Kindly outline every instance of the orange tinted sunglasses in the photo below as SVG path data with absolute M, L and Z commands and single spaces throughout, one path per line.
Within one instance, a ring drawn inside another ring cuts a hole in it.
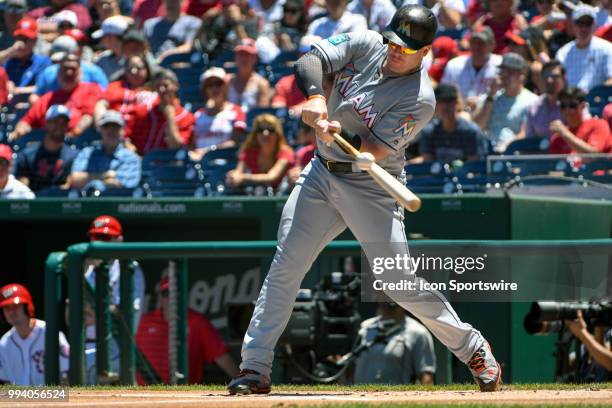
M 394 49 L 398 51 L 404 55 L 412 55 L 417 53 L 419 51 L 406 47 L 402 47 L 402 46 L 391 41 L 385 38 L 383 42 L 389 46 L 387 47 Z

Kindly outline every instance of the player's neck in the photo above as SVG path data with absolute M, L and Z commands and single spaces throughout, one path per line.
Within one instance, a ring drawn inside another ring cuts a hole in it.
M 414 66 L 406 68 L 403 72 L 397 72 L 389 68 L 388 64 L 387 59 L 385 59 L 382 66 L 382 74 L 386 76 L 404 76 L 409 75 L 420 70 L 421 66 L 421 62 L 420 62 Z
M 19 325 L 16 325 L 15 328 L 20 337 L 25 340 L 27 338 L 28 338 L 31 333 L 32 332 L 35 325 L 35 319 L 28 319 L 28 321 L 23 323 Z

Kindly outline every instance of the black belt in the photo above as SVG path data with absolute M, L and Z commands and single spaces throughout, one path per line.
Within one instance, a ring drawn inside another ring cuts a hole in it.
M 316 153 L 316 156 L 327 169 L 329 171 L 332 173 L 346 174 L 347 173 L 361 173 L 361 171 L 356 171 L 358 172 L 353 171 L 353 162 L 339 162 L 328 160 L 324 158 L 318 153 Z

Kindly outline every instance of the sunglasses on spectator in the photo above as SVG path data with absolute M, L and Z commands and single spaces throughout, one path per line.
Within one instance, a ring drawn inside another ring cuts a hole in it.
M 270 133 L 275 133 L 276 131 L 274 127 L 268 126 L 262 126 L 256 129 L 257 134 L 258 133 L 263 133 L 266 131 L 268 131 Z
M 579 102 L 575 101 L 571 101 L 565 102 L 566 101 L 561 101 L 560 104 L 560 109 L 575 109 L 579 106 Z
M 207 80 L 205 86 L 208 87 L 219 87 L 223 85 L 224 83 L 224 81 L 220 80 Z
M 558 79 L 562 78 L 562 74 L 554 73 L 548 73 L 543 75 L 543 77 L 546 79 L 550 78 L 554 79 Z
M 418 50 L 414 50 L 410 48 L 406 47 L 404 47 L 400 45 L 388 40 L 389 39 L 384 38 L 383 41 L 384 44 L 387 44 L 390 49 L 394 49 L 398 51 L 404 55 L 411 55 L 415 54 L 419 51 Z
M 288 14 L 298 14 L 302 11 L 300 9 L 296 8 L 284 8 L 284 12 Z
M 585 18 L 587 19 L 580 19 L 574 22 L 574 23 L 576 26 L 585 27 L 590 27 L 593 25 L 594 21 L 594 20 L 590 18 Z

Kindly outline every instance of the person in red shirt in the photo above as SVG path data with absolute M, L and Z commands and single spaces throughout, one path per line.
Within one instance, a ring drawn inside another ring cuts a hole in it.
M 205 364 L 214 362 L 231 377 L 238 375 L 238 368 L 228 353 L 228 349 L 220 334 L 205 316 L 192 310 L 188 310 L 187 318 L 188 322 L 187 338 L 189 359 L 188 374 L 188 384 L 199 384 L 203 382 Z M 163 383 L 169 384 L 169 360 L 168 331 L 169 309 L 168 303 L 169 285 L 169 278 L 165 276 L 161 280 L 159 285 L 160 303 L 160 308 L 142 315 L 135 338 L 137 347 L 147 360 L 158 375 Z M 138 371 L 137 379 L 138 385 L 147 385 L 145 378 Z
M 7 74 L 4 68 L 0 67 L 0 107 L 6 105 L 8 102 L 9 89 L 8 88 L 9 79 Z
M 552 121 L 550 125 L 550 129 L 553 133 L 549 150 L 551 154 L 588 153 L 607 153 L 612 151 L 612 135 L 608 124 L 605 120 L 593 118 L 584 120 L 583 114 L 586 104 L 586 94 L 578 88 L 574 87 L 569 87 L 559 94 L 561 113 L 563 121 L 559 120 Z
M 294 165 L 294 151 L 287 145 L 280 120 L 272 114 L 260 114 L 253 120 L 253 129 L 240 149 L 238 166 L 233 170 L 229 171 L 226 178 L 226 183 L 231 187 L 235 188 L 246 185 L 260 185 L 277 187 L 289 169 Z
M 436 82 L 440 82 L 444 73 L 444 70 L 449 60 L 458 55 L 458 45 L 451 37 L 445 36 L 440 36 L 435 39 L 432 44 L 433 61 L 428 71 L 431 78 Z
M 136 105 L 126 129 L 126 135 L 136 148 L 138 153 L 142 155 L 153 149 L 166 148 L 175 149 L 191 145 L 192 127 L 195 120 L 192 113 L 183 108 L 177 95 L 179 87 L 178 79 L 172 70 L 164 69 L 156 73 L 153 78 L 154 86 L 158 96 L 151 105 Z
M 17 124 L 15 129 L 9 136 L 9 140 L 14 140 L 28 133 L 33 129 L 44 128 L 46 125 L 45 116 L 49 107 L 56 104 L 67 106 L 70 110 L 70 119 L 68 137 L 77 137 L 84 131 L 92 125 L 95 105 L 102 95 L 103 91 L 98 84 L 80 82 L 80 61 L 78 56 L 74 54 L 66 54 L 59 63 L 58 80 L 60 86 L 59 90 L 46 93 L 36 101 Z
M 95 110 L 96 119 L 101 117 L 102 114 L 108 110 L 113 110 L 121 113 L 126 123 L 129 123 L 134 110 L 141 105 L 151 106 L 157 98 L 157 94 L 149 85 L 151 77 L 151 70 L 144 57 L 140 55 L 138 55 L 127 58 L 123 75 L 116 82 L 111 82 L 102 97 L 96 105 Z
M 526 20 L 521 14 L 517 12 L 517 8 L 514 0 L 488 0 L 490 12 L 482 16 L 475 24 L 475 29 L 479 28 L 483 25 L 490 27 L 494 34 L 496 42 L 496 47 L 493 52 L 496 54 L 503 54 L 508 52 L 505 40 L 507 32 L 519 32 L 525 29 L 528 25 Z
M 54 17 L 58 12 L 66 10 L 74 12 L 77 17 L 77 28 L 78 28 L 85 32 L 92 26 L 92 20 L 88 10 L 86 7 L 75 0 L 51 0 L 49 6 L 39 7 L 34 9 L 27 13 L 27 17 L 37 20 L 39 27 L 39 31 L 42 33 L 53 33 L 58 31 L 57 22 Z

